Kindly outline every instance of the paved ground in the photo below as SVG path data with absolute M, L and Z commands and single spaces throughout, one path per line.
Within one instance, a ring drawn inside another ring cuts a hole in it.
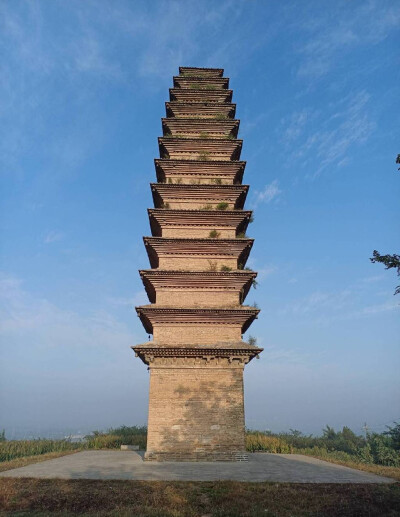
M 72 479 L 111 479 L 156 480 L 208 481 L 219 480 L 293 482 L 310 483 L 389 483 L 395 480 L 333 464 L 302 455 L 292 455 L 260 453 L 249 454 L 249 462 L 201 462 L 195 463 L 183 462 L 177 463 L 173 462 L 151 463 L 143 462 L 142 454 L 131 451 L 85 451 L 0 473 L 0 476 L 13 477 L 53 478 Z

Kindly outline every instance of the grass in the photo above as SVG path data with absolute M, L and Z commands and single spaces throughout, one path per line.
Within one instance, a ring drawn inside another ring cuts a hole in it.
M 210 152 L 206 151 L 201 151 L 198 155 L 198 160 L 203 161 L 209 161 L 210 159 Z
M 400 482 L 400 467 L 385 466 L 381 465 L 360 462 L 350 458 L 339 458 L 335 451 L 319 451 L 304 449 L 297 449 L 292 452 L 298 454 L 302 454 L 343 466 L 360 470 L 378 475 L 395 479 Z
M 232 268 L 228 266 L 224 265 L 222 265 L 220 269 L 221 271 L 226 272 L 232 271 Z
M 228 116 L 222 113 L 217 113 L 219 114 L 216 114 L 214 118 L 217 120 L 228 120 L 229 118 Z
M 74 515 L 168 517 L 237 517 L 276 516 L 283 517 L 312 516 L 341 517 L 360 516 L 396 516 L 400 505 L 400 485 L 331 484 L 244 483 L 227 481 L 207 482 L 188 482 L 108 480 L 78 480 L 2 478 L 0 482 L 0 512 L 4 515 L 49 515 L 70 516 Z

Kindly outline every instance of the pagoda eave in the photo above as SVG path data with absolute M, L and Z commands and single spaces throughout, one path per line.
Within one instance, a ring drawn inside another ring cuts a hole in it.
M 169 90 L 170 96 L 170 102 L 194 101 L 220 103 L 230 103 L 232 100 L 233 90 L 223 89 L 212 90 L 206 89 L 178 88 L 172 88 Z
M 246 363 L 250 362 L 253 358 L 257 357 L 264 349 L 255 347 L 244 342 L 232 343 L 224 343 L 219 346 L 217 344 L 212 346 L 200 346 L 187 345 L 183 346 L 165 345 L 167 346 L 157 345 L 154 341 L 131 347 L 134 352 L 136 357 L 139 357 L 147 366 L 157 358 L 200 358 L 207 361 L 218 358 L 223 358 L 227 359 L 231 362 L 238 359 Z
M 192 227 L 207 228 L 211 226 L 216 226 L 219 228 L 233 228 L 236 233 L 244 233 L 246 230 L 252 215 L 252 211 L 226 210 L 204 210 L 196 209 L 192 210 L 176 209 L 166 209 L 160 208 L 158 209 L 148 209 L 148 213 L 152 232 L 152 236 L 162 236 L 162 229 L 168 227 L 181 227 L 179 228 Z
M 191 77 L 222 77 L 224 72 L 224 68 L 214 68 L 192 67 L 187 67 L 179 66 L 179 72 L 182 76 Z M 197 75 L 190 75 L 195 74 Z
M 139 272 L 149 299 L 150 303 L 156 303 L 156 293 L 157 289 L 187 290 L 231 291 L 243 291 L 243 300 L 245 299 L 252 284 L 257 276 L 257 272 L 240 270 L 238 271 L 199 271 L 194 276 L 191 272 L 183 271 L 149 269 L 151 270 L 140 270 Z
M 238 263 L 244 266 L 246 262 L 254 241 L 254 239 L 243 238 L 231 239 L 189 238 L 144 237 L 143 239 L 150 262 L 151 268 L 157 268 L 159 263 L 159 257 L 163 255 L 166 256 L 179 256 L 183 257 L 196 256 L 213 258 L 214 257 L 231 257 L 237 259 Z
M 168 101 L 165 103 L 166 115 L 169 117 L 181 118 L 183 116 L 204 119 L 215 119 L 221 116 L 234 119 L 236 111 L 236 103 L 211 103 L 204 101 L 183 101 L 179 102 L 175 101 Z
M 244 333 L 255 319 L 259 313 L 259 309 L 249 307 L 231 308 L 215 308 L 211 309 L 201 308 L 164 308 L 151 305 L 147 306 L 142 306 L 134 307 L 145 329 L 148 334 L 153 334 L 154 324 L 162 325 L 163 324 L 183 326 L 188 325 L 219 325 L 236 325 L 241 327 L 241 332 Z
M 219 77 L 208 77 L 194 76 L 190 77 L 180 76 L 173 76 L 173 82 L 174 88 L 194 88 L 194 86 L 199 85 L 206 88 L 226 90 L 229 88 L 229 78 Z

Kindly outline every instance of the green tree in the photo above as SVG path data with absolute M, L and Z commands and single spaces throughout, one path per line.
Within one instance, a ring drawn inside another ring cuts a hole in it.
M 389 436 L 391 439 L 392 443 L 392 447 L 396 450 L 400 451 L 400 423 L 396 422 L 394 422 L 394 427 L 386 426 L 389 429 L 382 434 Z
M 385 269 L 397 268 L 397 276 L 400 276 L 400 255 L 395 254 L 391 255 L 389 254 L 385 255 L 381 255 L 377 250 L 373 250 L 373 257 L 369 258 L 372 263 L 376 263 L 376 262 L 385 264 Z M 400 293 L 400 285 L 396 287 L 394 294 L 395 295 Z M 400 154 L 398 154 L 396 160 L 396 164 L 400 164 Z
M 369 259 L 373 263 L 383 263 L 386 269 L 397 268 L 397 276 L 400 276 L 400 255 L 395 254 L 391 255 L 390 254 L 382 255 L 376 250 L 373 251 L 373 257 Z M 396 287 L 394 294 L 400 294 L 400 285 Z

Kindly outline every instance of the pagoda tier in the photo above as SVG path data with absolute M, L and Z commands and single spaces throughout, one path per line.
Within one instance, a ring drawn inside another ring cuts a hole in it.
M 155 165 L 157 178 L 157 182 L 164 183 L 209 184 L 241 184 L 246 162 L 244 161 L 222 161 L 214 162 L 210 161 L 184 160 L 155 159 Z
M 166 136 L 190 138 L 236 138 L 238 133 L 240 121 L 235 119 L 217 120 L 204 119 L 182 118 L 164 118 L 162 121 L 163 134 Z
M 177 210 L 155 209 L 148 209 L 152 236 L 163 237 L 184 237 L 205 238 L 209 237 L 220 238 L 230 238 L 243 237 L 252 215 L 252 211 L 226 210 Z
M 223 69 L 208 68 L 188 67 L 179 67 L 180 76 L 185 77 L 189 77 L 193 79 L 201 77 L 223 77 Z
M 184 89 L 176 88 L 170 88 L 170 101 L 173 102 L 175 101 L 182 102 L 188 101 L 193 102 L 221 103 L 223 104 L 227 103 L 231 103 L 232 99 L 232 90 L 225 90 L 221 89 L 217 90 L 203 89 L 196 89 L 188 88 Z
M 222 271 L 217 272 L 209 271 L 202 271 L 194 275 L 190 272 L 184 271 L 150 270 L 141 270 L 140 273 L 146 292 L 151 303 L 163 306 L 200 307 L 236 307 L 244 301 L 258 273 L 250 271 L 234 271 L 230 272 Z
M 146 365 L 155 364 L 161 368 L 170 368 L 177 365 L 176 358 L 181 366 L 192 365 L 193 361 L 187 359 L 197 359 L 197 366 L 202 367 L 205 358 L 209 366 L 221 367 L 226 361 L 240 368 L 249 362 L 253 358 L 258 356 L 262 349 L 256 347 L 240 341 L 241 342 L 226 343 L 216 344 L 212 347 L 207 347 L 194 345 L 178 346 L 173 345 L 152 347 L 150 343 L 145 343 L 132 347 L 136 356 L 141 358 Z
M 210 308 L 180 308 L 162 307 L 150 305 L 146 306 L 136 307 L 138 315 L 146 331 L 154 336 L 154 341 L 165 345 L 195 343 L 199 345 L 212 345 L 217 342 L 219 343 L 235 341 L 240 342 L 243 334 L 249 327 L 259 313 L 258 309 L 250 307 L 242 307 L 234 309 Z
M 229 87 L 229 79 L 223 77 L 223 69 L 180 67 L 178 76 L 174 77 L 169 100 L 166 104 L 166 118 L 162 119 L 163 137 L 158 138 L 160 157 L 155 162 L 157 183 L 151 183 L 154 206 L 148 212 L 152 236 L 143 238 L 151 268 L 139 271 L 151 305 L 135 307 L 146 333 L 154 335 L 151 341 L 131 348 L 150 369 L 150 389 L 147 448 L 145 459 L 158 461 L 245 460 L 245 441 L 243 383 L 243 367 L 263 350 L 243 341 L 243 336 L 260 311 L 255 307 L 242 305 L 258 274 L 244 268 L 254 241 L 246 237 L 246 231 L 253 214 L 244 208 L 249 185 L 241 185 L 246 163 L 240 160 L 242 140 L 237 139 L 240 121 L 235 119 L 236 105 L 232 103 L 232 91 Z
M 187 101 L 185 102 L 166 102 L 165 104 L 167 117 L 186 118 L 191 118 L 222 120 L 225 118 L 234 118 L 236 110 L 236 104 L 228 103 L 222 104 L 203 102 L 191 102 Z
M 173 79 L 174 88 L 180 88 L 185 89 L 190 88 L 195 89 L 199 89 L 218 90 L 223 89 L 227 90 L 229 87 L 229 79 L 221 77 L 197 77 L 197 78 L 181 76 L 174 76 Z
M 156 208 L 186 209 L 191 208 L 195 209 L 210 210 L 242 209 L 248 192 L 248 185 L 218 185 L 166 184 L 152 183 L 151 187 L 154 203 Z
M 159 137 L 160 158 L 173 159 L 214 160 L 239 160 L 242 146 L 242 140 L 218 139 L 204 138 L 177 138 Z
M 182 270 L 202 271 L 207 270 L 214 271 L 228 269 L 242 269 L 245 265 L 253 243 L 253 239 L 242 238 L 238 239 L 205 239 L 183 238 L 145 237 L 143 238 L 148 255 L 151 267 L 169 270 L 177 269 Z

